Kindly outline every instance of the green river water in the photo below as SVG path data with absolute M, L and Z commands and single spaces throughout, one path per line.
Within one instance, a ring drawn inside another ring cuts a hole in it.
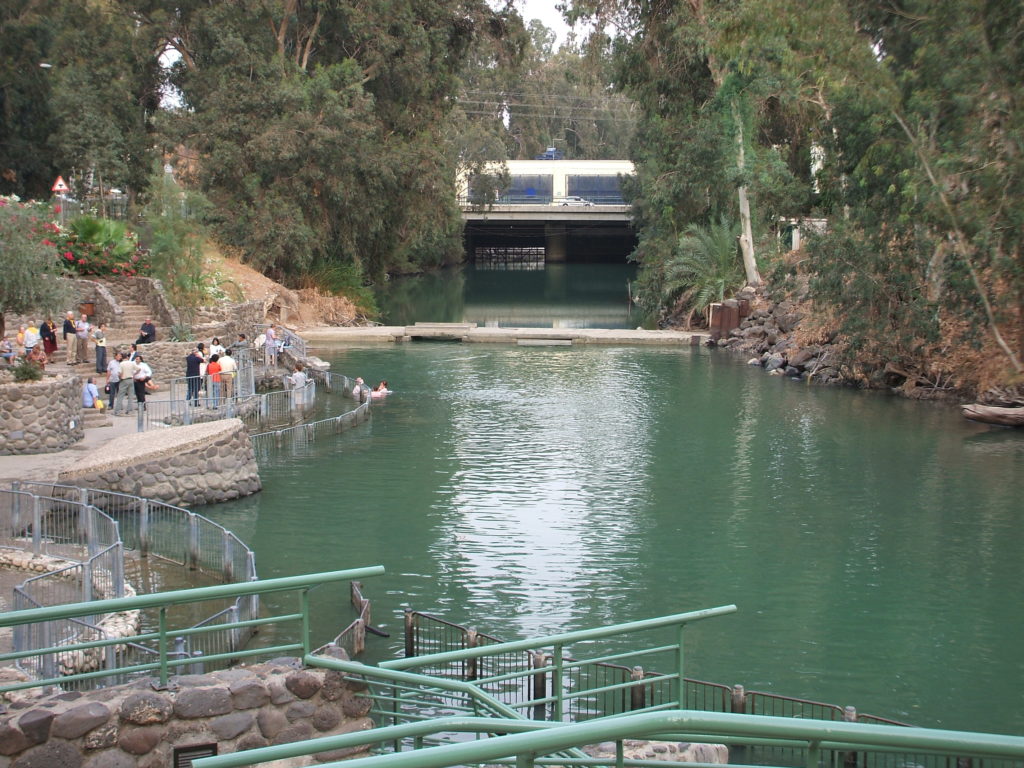
M 390 382 L 395 394 L 373 408 L 370 422 L 308 445 L 276 448 L 263 464 L 264 492 L 248 499 L 201 510 L 234 530 L 255 549 L 262 578 L 383 563 L 388 575 L 364 583 L 374 605 L 374 622 L 392 633 L 391 640 L 370 637 L 371 660 L 399 652 L 403 606 L 431 612 L 509 640 L 734 603 L 739 612 L 695 625 L 686 634 L 689 676 L 827 702 L 922 725 L 1024 734 L 1024 525 L 1024 434 L 967 423 L 955 409 L 849 390 L 815 388 L 766 374 L 719 350 L 659 347 L 525 347 L 431 342 L 317 349 L 338 373 Z M 594 317 L 628 326 L 621 271 L 580 267 L 579 290 L 573 272 L 505 280 L 506 288 L 553 285 L 549 324 L 588 325 Z M 541 325 L 545 306 L 536 296 L 502 295 L 501 280 L 469 273 L 446 302 L 457 304 L 447 316 L 421 318 L 507 324 L 519 308 Z M 314 630 L 322 642 L 350 620 L 350 612 L 321 606 Z M 413 311 L 419 284 L 400 288 L 402 311 Z M 440 288 L 422 293 L 435 302 Z

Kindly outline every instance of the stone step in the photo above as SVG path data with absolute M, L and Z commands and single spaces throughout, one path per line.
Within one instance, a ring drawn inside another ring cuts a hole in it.
M 107 410 L 102 411 L 95 409 L 82 408 L 82 421 L 83 427 L 87 429 L 91 428 L 112 427 L 112 421 L 105 411 Z

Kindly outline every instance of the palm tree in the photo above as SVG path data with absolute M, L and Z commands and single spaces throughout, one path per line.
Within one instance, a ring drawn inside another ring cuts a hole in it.
M 693 224 L 688 227 L 679 239 L 675 255 L 665 264 L 663 284 L 663 296 L 667 303 L 673 298 L 689 306 L 687 328 L 695 312 L 704 312 L 712 302 L 721 301 L 744 284 L 745 277 L 742 263 L 737 252 L 738 227 L 723 215 L 718 222 L 705 226 Z

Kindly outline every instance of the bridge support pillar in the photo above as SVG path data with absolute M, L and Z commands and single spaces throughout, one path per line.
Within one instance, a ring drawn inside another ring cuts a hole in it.
M 565 262 L 567 259 L 567 228 L 565 224 L 557 223 L 547 223 L 545 226 L 545 258 L 546 262 Z

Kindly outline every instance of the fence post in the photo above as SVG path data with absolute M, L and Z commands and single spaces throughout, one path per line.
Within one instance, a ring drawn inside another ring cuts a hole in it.
M 477 679 L 478 675 L 478 657 L 471 657 L 466 660 L 466 679 L 471 681 Z M 477 648 L 479 640 L 478 631 L 469 628 L 466 632 L 466 648 Z
M 414 614 L 412 609 L 407 607 L 404 611 L 405 643 L 405 657 L 409 658 L 416 656 L 415 631 L 415 627 Z
M 43 679 L 49 679 L 56 677 L 56 654 L 52 653 L 47 653 L 42 656 L 41 662 Z M 43 621 L 41 628 L 42 647 L 47 648 L 53 646 L 53 621 Z
M 235 627 L 230 630 L 229 639 L 229 650 L 233 652 L 239 649 L 242 644 L 242 628 Z M 237 601 L 229 607 L 228 615 L 230 623 L 234 624 L 239 621 L 239 610 Z
M 646 699 L 644 687 L 642 683 L 644 679 L 644 669 L 640 666 L 634 666 L 631 671 L 630 678 L 634 684 L 630 688 L 630 711 L 643 709 L 646 705 Z M 683 709 L 684 705 L 681 698 L 679 707 Z
M 563 687 L 563 649 L 560 644 L 554 646 L 552 682 L 553 695 L 555 700 L 554 721 L 559 722 L 563 721 L 564 694 Z
M 858 761 L 858 755 L 856 751 L 845 751 L 842 756 L 843 764 L 844 768 L 856 768 Z M 843 712 L 843 722 L 857 722 L 857 712 L 855 707 L 851 706 L 845 706 Z
M 191 656 L 194 660 L 189 666 L 189 673 L 195 675 L 201 675 L 205 673 L 205 666 L 202 659 L 204 654 L 200 649 L 192 652 Z
M 222 558 L 222 575 L 224 583 L 231 583 L 234 581 L 233 542 L 233 535 L 227 530 L 222 528 L 222 541 L 223 545 Z
M 20 521 L 21 505 L 20 482 L 16 481 L 11 483 L 12 496 L 11 519 L 11 535 L 15 537 L 19 536 L 21 526 Z
M 94 600 L 93 589 L 93 563 L 91 559 L 81 564 L 82 572 L 82 588 L 83 602 L 90 602 Z
M 112 571 L 114 598 L 120 598 L 124 597 L 124 544 L 119 540 L 113 553 L 115 553 Z
M 733 685 L 731 696 L 731 712 L 737 714 L 746 714 L 746 695 L 744 685 Z
M 39 496 L 33 496 L 33 529 L 32 533 L 33 553 L 37 555 L 41 553 L 41 518 L 42 520 L 41 499 Z
M 137 432 L 145 432 L 144 413 L 144 403 L 139 402 L 137 405 Z
M 189 529 L 186 558 L 186 564 L 190 570 L 197 570 L 200 554 L 200 547 L 199 524 L 198 516 L 194 513 L 189 512 L 188 519 L 189 525 Z
M 150 535 L 150 507 L 148 499 L 142 499 L 140 503 L 138 536 L 139 538 L 138 544 L 141 557 L 147 557 L 151 546 Z
M 535 672 L 532 676 L 532 687 L 531 698 L 535 699 L 544 699 L 547 695 L 547 673 L 543 671 Z M 543 651 L 534 651 L 532 654 L 532 666 L 534 670 L 542 669 L 546 666 L 548 657 Z M 541 703 L 534 705 L 534 719 L 541 720 L 545 719 L 546 704 Z
M 98 551 L 98 547 L 96 531 L 96 523 L 95 516 L 96 508 L 86 502 L 80 509 L 84 512 L 83 519 L 87 550 L 88 554 L 90 558 L 94 557 Z

